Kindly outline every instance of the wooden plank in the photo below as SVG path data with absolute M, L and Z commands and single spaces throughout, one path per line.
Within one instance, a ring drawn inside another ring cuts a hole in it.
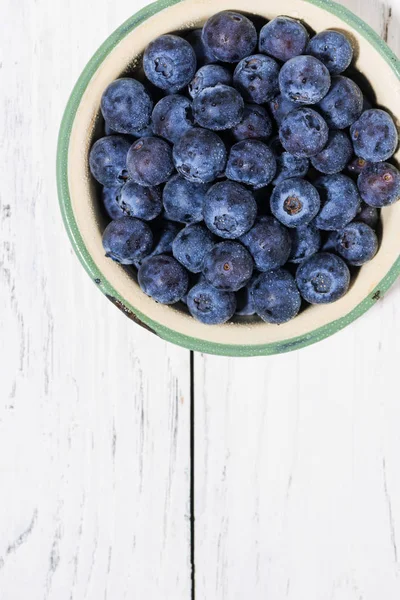
M 201 355 L 195 356 L 195 525 L 196 598 L 222 600 L 271 600 L 292 599 L 375 600 L 381 598 L 396 600 L 400 597 L 399 561 L 400 543 L 400 481 L 398 473 L 400 407 L 397 370 L 400 333 L 399 309 L 400 289 L 398 283 L 377 306 L 352 326 L 318 345 L 290 354 L 268 358 L 230 359 Z M 345 4 L 360 15 L 385 37 L 396 52 L 400 52 L 399 29 L 400 6 L 348 0 Z
M 187 600 L 190 596 L 190 530 L 189 507 L 190 477 L 190 352 L 168 345 L 129 321 L 96 290 L 73 254 L 61 222 L 54 177 L 56 140 L 62 113 L 72 87 L 83 66 L 106 36 L 146 2 L 65 1 L 40 0 L 36 2 L 3 0 L 0 27 L 0 156 L 0 337 L 1 341 L 0 466 L 0 597 L 4 600 L 42 600 L 152 598 Z

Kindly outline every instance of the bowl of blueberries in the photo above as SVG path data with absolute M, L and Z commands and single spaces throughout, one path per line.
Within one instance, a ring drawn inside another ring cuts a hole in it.
M 130 318 L 166 340 L 200 352 L 238 356 L 268 355 L 296 349 L 321 340 L 352 322 L 378 301 L 400 273 L 400 180 L 396 110 L 400 99 L 400 63 L 383 41 L 362 21 L 342 6 L 322 0 L 282 0 L 277 14 L 275 2 L 251 0 L 245 6 L 237 0 L 220 0 L 217 5 L 193 0 L 160 0 L 134 15 L 104 43 L 86 67 L 69 100 L 60 131 L 57 165 L 58 190 L 63 218 L 76 254 L 99 289 Z

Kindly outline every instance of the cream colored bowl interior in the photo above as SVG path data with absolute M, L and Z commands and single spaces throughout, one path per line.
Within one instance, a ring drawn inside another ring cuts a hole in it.
M 348 294 L 332 305 L 310 307 L 289 323 L 280 326 L 268 325 L 260 321 L 246 321 L 211 327 L 200 324 L 182 310 L 157 304 L 142 293 L 135 281 L 117 264 L 105 258 L 102 245 L 102 232 L 105 226 L 98 208 L 99 198 L 88 170 L 88 153 L 99 122 L 99 111 L 101 96 L 107 85 L 131 67 L 150 41 L 164 33 L 200 26 L 209 16 L 221 10 L 228 9 L 244 10 L 269 19 L 281 14 L 302 19 L 317 32 L 331 27 L 349 33 L 356 42 L 356 67 L 368 79 L 376 94 L 378 104 L 387 108 L 395 115 L 399 106 L 400 86 L 396 76 L 384 59 L 367 41 L 340 19 L 318 7 L 301 0 L 282 0 L 278 3 L 267 0 L 248 0 L 244 5 L 242 0 L 220 0 L 216 2 L 193 0 L 188 0 L 161 11 L 136 28 L 120 42 L 108 56 L 90 82 L 78 110 L 72 131 L 69 150 L 69 183 L 72 204 L 78 226 L 88 250 L 99 269 L 110 283 L 126 301 L 155 321 L 180 333 L 211 342 L 230 344 L 256 345 L 280 341 L 305 334 L 344 316 L 359 304 L 376 286 L 391 267 L 400 254 L 400 202 L 382 211 L 383 236 L 379 252 L 373 260 L 361 269 Z

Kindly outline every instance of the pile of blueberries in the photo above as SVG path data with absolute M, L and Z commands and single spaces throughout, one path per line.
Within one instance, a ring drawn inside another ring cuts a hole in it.
M 185 36 L 162 35 L 150 43 L 143 55 L 144 82 L 125 77 L 112 82 L 103 94 L 101 108 L 105 123 L 105 135 L 92 146 L 89 159 L 92 176 L 103 185 L 102 199 L 111 221 L 104 232 L 103 243 L 107 256 L 124 265 L 134 265 L 141 290 L 157 302 L 170 305 L 183 301 L 194 318 L 205 324 L 221 324 L 238 315 L 257 315 L 267 323 L 283 323 L 295 317 L 304 303 L 317 304 L 335 302 L 349 290 L 351 272 L 373 258 L 378 248 L 377 228 L 380 208 L 396 202 L 400 196 L 400 172 L 388 160 L 396 150 L 399 136 L 391 116 L 384 110 L 373 108 L 349 74 L 354 51 L 349 40 L 341 33 L 330 29 L 311 37 L 302 23 L 289 17 L 277 17 L 257 31 L 254 22 L 240 13 L 226 10 L 211 17 L 202 28 Z

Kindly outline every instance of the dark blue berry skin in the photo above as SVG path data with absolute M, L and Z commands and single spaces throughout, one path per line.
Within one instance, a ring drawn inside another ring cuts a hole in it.
M 319 33 L 310 40 L 307 49 L 307 53 L 316 57 L 326 66 L 332 75 L 338 75 L 347 69 L 351 63 L 353 56 L 353 49 L 351 44 L 347 37 L 338 31 L 327 30 Z
M 353 147 L 350 139 L 345 132 L 338 130 L 334 130 L 329 132 L 328 142 L 324 149 L 318 154 L 310 158 L 314 168 L 320 172 L 326 174 L 334 174 L 343 171 L 353 155 Z
M 372 109 L 364 112 L 358 120 L 351 126 L 350 133 L 356 155 L 370 162 L 379 162 L 384 161 L 391 157 L 396 150 L 398 142 L 398 135 L 397 130 L 392 118 L 387 112 L 380 109 Z
M 209 188 L 209 184 L 198 183 L 189 181 L 180 175 L 175 175 L 166 184 L 163 191 L 163 202 L 167 217 L 171 220 L 187 224 L 199 222 L 203 220 L 203 208 L 206 194 Z
M 288 17 L 281 16 L 272 20 L 261 29 L 259 41 L 259 51 L 285 62 L 298 55 L 304 54 L 309 38 L 308 32 L 302 24 L 298 21 Z
M 151 251 L 153 244 L 153 235 L 149 226 L 140 220 L 132 217 L 125 216 L 111 222 L 104 231 L 103 238 L 103 246 L 106 253 L 106 256 L 121 264 L 128 265 L 147 256 Z
M 243 58 L 250 55 L 256 47 L 257 41 L 257 32 L 252 22 L 246 17 L 239 13 L 231 11 L 224 11 L 214 15 L 208 19 L 203 28 L 203 32 L 202 39 L 205 46 L 219 61 L 231 63 L 238 62 Z
M 240 243 L 233 241 L 224 241 L 215 245 L 205 256 L 203 266 L 203 273 L 208 283 L 217 289 L 224 291 L 237 291 L 245 286 L 250 280 L 253 273 L 254 265 L 253 259 L 247 249 Z
M 237 66 L 234 73 L 233 79 L 235 87 L 239 90 L 245 100 L 251 102 L 258 104 L 263 104 L 273 99 L 279 92 L 279 88 L 278 77 L 280 68 L 278 64 L 273 58 L 260 54 L 255 54 L 242 59 Z
M 189 283 L 188 273 L 180 263 L 173 257 L 166 255 L 156 255 L 148 258 L 144 260 L 138 271 L 138 281 L 141 288 L 144 293 L 160 303 L 169 305 L 174 304 L 181 300 L 185 295 L 187 291 Z
M 156 187 L 144 187 L 132 181 L 124 185 L 118 197 L 118 203 L 120 207 L 126 215 L 148 221 L 152 220 L 159 216 L 163 208 L 160 189 Z
M 104 186 L 111 187 L 121 185 L 126 182 L 129 178 L 127 170 L 127 158 L 131 143 L 127 140 L 120 136 L 108 136 L 98 140 L 91 149 L 89 159 L 90 171 L 95 179 Z
M 355 221 L 365 223 L 374 229 L 377 227 L 379 220 L 379 212 L 377 208 L 370 206 L 363 202 L 362 201 L 360 209 L 357 214 Z
M 309 160 L 304 157 L 297 157 L 284 150 L 278 137 L 271 140 L 270 145 L 271 150 L 273 151 L 276 157 L 277 168 L 276 175 L 272 183 L 273 185 L 277 185 L 290 178 L 297 177 L 303 177 L 307 175 L 309 168 Z
M 308 302 L 312 304 L 325 304 L 335 302 L 346 294 L 349 288 L 350 282 L 350 272 L 345 262 L 340 257 L 329 253 L 324 252 L 315 254 L 303 262 L 297 270 L 296 277 L 296 282 L 301 295 Z
M 320 229 L 329 231 L 341 229 L 354 219 L 359 211 L 361 199 L 356 184 L 348 177 L 342 174 L 322 176 L 316 180 L 315 185 L 320 195 L 322 208 L 315 220 L 316 226 Z
M 226 163 L 227 156 L 225 146 L 220 137 L 213 132 L 198 128 L 186 132 L 174 146 L 173 153 L 173 157 L 176 168 L 187 180 L 200 183 L 212 182 L 223 173 Z
M 156 186 L 167 181 L 171 175 L 174 169 L 172 158 L 172 152 L 168 143 L 160 138 L 152 137 L 140 139 L 131 146 L 127 158 L 127 166 L 129 174 L 134 182 L 146 187 Z
M 205 65 L 216 62 L 217 60 L 216 58 L 208 48 L 206 48 L 202 39 L 202 28 L 191 31 L 186 37 L 186 40 L 190 43 L 195 53 L 198 65 Z
M 390 163 L 382 162 L 380 163 L 369 163 L 363 170 L 358 178 L 358 186 L 361 196 L 365 203 L 372 207 L 380 208 L 391 205 L 400 199 L 400 171 Z
M 173 94 L 187 86 L 192 79 L 196 71 L 196 56 L 194 51 L 190 44 L 184 39 L 174 35 L 168 34 L 159 37 L 152 41 L 147 47 L 144 53 L 143 60 L 143 67 L 147 77 L 156 87 L 160 88 L 168 93 Z
M 295 228 L 290 230 L 291 244 L 291 253 L 288 261 L 295 264 L 301 264 L 303 261 L 319 251 L 321 247 L 321 235 L 319 231 L 312 222 L 311 224 Z
M 213 87 L 206 88 L 197 95 L 193 101 L 193 114 L 196 121 L 202 127 L 216 131 L 230 129 L 239 123 L 243 117 L 244 105 L 243 99 L 237 90 L 227 85 L 220 84 Z
M 121 193 L 122 187 L 120 186 L 115 186 L 113 187 L 104 187 L 102 191 L 102 198 L 104 207 L 108 216 L 112 219 L 117 219 L 125 216 L 125 214 L 118 204 L 118 199 Z
M 355 175 L 359 175 L 362 171 L 367 165 L 368 163 L 364 159 L 357 157 L 356 157 L 348 163 L 347 168 L 348 172 Z
M 136 131 L 146 127 L 149 124 L 153 103 L 143 84 L 131 78 L 122 78 L 111 83 L 104 92 L 101 102 L 101 109 L 105 120 L 110 128 L 115 132 L 126 134 L 135 135 Z
M 263 273 L 257 278 L 252 287 L 252 294 L 256 313 L 260 316 L 263 321 L 273 324 L 281 324 L 289 321 L 297 315 L 301 306 L 301 298 L 294 279 L 292 275 L 283 269 L 276 270 Z
M 378 248 L 378 239 L 373 229 L 366 224 L 361 222 L 354 222 L 349 224 L 343 229 L 336 233 L 336 251 L 350 264 L 356 266 L 360 266 L 371 260 L 377 252 Z
M 253 297 L 252 292 L 252 287 L 258 276 L 259 275 L 253 275 L 249 283 L 244 287 L 236 293 L 236 299 L 237 305 L 235 314 L 239 316 L 251 316 L 255 315 L 255 309 Z
M 160 219 L 152 223 L 152 227 L 154 238 L 154 245 L 152 250 L 148 255 L 142 259 L 135 260 L 134 264 L 138 270 L 139 269 L 144 260 L 148 257 L 164 254 L 172 253 L 172 244 L 175 238 L 181 230 L 181 226 L 174 222 L 164 219 Z
M 192 316 L 197 320 L 204 324 L 210 325 L 214 325 L 226 323 L 234 315 L 236 307 L 236 298 L 234 292 L 226 292 L 218 290 L 206 282 L 201 282 L 194 286 L 189 292 L 187 298 L 187 306 Z
M 353 80 L 343 76 L 336 76 L 332 78 L 332 84 L 328 93 L 317 106 L 327 123 L 331 129 L 345 129 L 354 123 L 360 117 L 363 107 L 363 96 L 361 90 Z
M 191 103 L 186 97 L 178 95 L 168 95 L 161 99 L 155 106 L 152 115 L 152 127 L 155 135 L 162 137 L 172 143 L 174 143 L 187 131 L 194 127 Z
M 276 159 L 271 149 L 261 141 L 248 139 L 237 143 L 231 147 L 226 169 L 226 175 L 229 179 L 251 186 L 255 189 L 259 189 L 268 185 L 273 179 L 276 173 Z
M 289 231 L 274 218 L 267 216 L 257 217 L 255 224 L 250 231 L 243 235 L 240 240 L 249 251 L 253 257 L 256 267 L 259 271 L 264 272 L 275 269 L 284 265 L 287 261 L 290 255 L 291 249 L 291 241 Z
M 283 119 L 279 131 L 279 136 L 282 144 L 286 151 L 298 157 L 309 157 L 314 156 L 323 150 L 328 141 L 328 127 L 324 119 L 314 110 L 306 107 L 302 107 L 291 112 Z
M 277 185 L 271 195 L 270 204 L 272 214 L 284 225 L 291 228 L 307 225 L 311 222 L 318 213 L 320 209 L 320 199 L 318 191 L 312 184 L 305 180 L 300 178 L 290 178 Z
M 209 190 L 205 198 L 203 209 L 204 220 L 209 230 L 218 236 L 227 239 L 235 239 L 239 237 L 249 230 L 254 224 L 257 214 L 257 205 L 252 193 L 241 185 L 231 181 L 224 181 L 213 185 Z
M 298 108 L 298 104 L 287 99 L 281 94 L 278 94 L 273 100 L 268 103 L 269 108 L 279 128 L 284 118 L 284 117 L 297 108 Z
M 232 133 L 235 140 L 240 141 L 246 139 L 258 139 L 264 141 L 268 139 L 272 133 L 273 128 L 272 123 L 267 111 L 264 107 L 253 104 L 245 104 L 242 119 L 239 124 L 232 129 Z
M 189 94 L 193 99 L 201 93 L 205 89 L 211 87 L 215 87 L 216 85 L 223 84 L 228 86 L 232 86 L 232 76 L 230 72 L 227 68 L 220 65 L 210 64 L 202 67 L 198 70 L 188 87 Z
M 296 56 L 285 63 L 281 69 L 279 75 L 279 85 L 281 93 L 285 98 L 299 105 L 306 104 L 315 104 L 321 101 L 325 97 L 329 90 L 331 83 L 331 78 L 328 69 L 319 60 L 312 56 Z
M 174 257 L 189 271 L 193 273 L 199 273 L 203 270 L 204 257 L 213 247 L 215 243 L 213 235 L 207 228 L 200 224 L 193 224 L 186 227 L 178 234 L 173 243 L 172 248 Z

